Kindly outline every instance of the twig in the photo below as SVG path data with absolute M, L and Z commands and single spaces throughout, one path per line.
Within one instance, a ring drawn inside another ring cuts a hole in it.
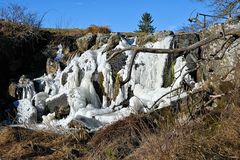
M 155 109 L 156 108 L 155 105 L 157 105 L 157 104 L 161 99 L 169 94 L 171 94 L 173 92 L 178 90 L 182 88 L 183 87 L 178 87 L 174 89 L 169 91 L 169 92 L 166 93 L 156 100 L 150 108 L 153 109 L 151 108 Z

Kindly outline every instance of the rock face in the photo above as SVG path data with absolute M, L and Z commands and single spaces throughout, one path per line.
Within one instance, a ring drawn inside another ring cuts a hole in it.
M 233 80 L 234 75 L 233 77 L 234 72 L 229 72 L 239 63 L 240 57 L 240 51 L 239 53 L 240 47 L 240 39 L 232 37 L 229 41 L 231 43 L 223 43 L 227 40 L 221 39 L 217 40 L 203 47 L 203 54 L 204 58 L 210 59 L 212 60 L 207 63 L 205 63 L 204 68 L 204 75 L 207 80 L 211 77 L 221 77 L 226 80 Z M 216 25 L 209 27 L 208 31 L 211 33 L 217 33 L 222 32 L 222 27 L 220 24 L 216 24 Z M 224 24 L 227 30 L 235 27 L 235 25 L 229 24 Z M 231 37 L 226 37 L 226 39 L 230 38 Z
M 89 49 L 93 46 L 95 45 L 96 41 L 97 35 L 90 33 L 86 35 L 77 39 L 76 41 L 78 49 L 80 52 L 83 52 Z
M 105 43 L 106 45 L 110 36 L 110 34 L 106 34 L 98 33 L 97 36 L 96 40 L 96 44 L 95 49 L 97 49 L 104 45 Z
M 16 92 L 20 100 L 15 103 L 18 109 L 19 115 L 19 122 L 24 123 L 28 123 L 36 121 L 36 116 L 39 120 L 42 115 L 44 123 L 57 126 L 61 125 L 68 126 L 73 126 L 78 128 L 85 127 L 91 130 L 113 122 L 134 113 L 148 111 L 148 108 L 159 108 L 172 105 L 181 97 L 185 97 L 187 93 L 181 90 L 178 96 L 175 92 L 168 97 L 163 95 L 181 86 L 183 81 L 193 82 L 193 87 L 195 83 L 193 79 L 197 80 L 197 73 L 195 72 L 188 74 L 188 70 L 196 68 L 196 61 L 202 56 L 200 54 L 202 50 L 196 49 L 185 55 L 179 54 L 159 54 L 139 52 L 134 60 L 133 67 L 130 68 L 130 61 L 133 57 L 134 51 L 126 51 L 107 62 L 107 58 L 117 50 L 127 48 L 133 45 L 137 45 L 140 47 L 169 49 L 184 48 L 199 41 L 199 35 L 194 33 L 178 33 L 174 35 L 172 31 L 164 31 L 141 37 L 143 41 L 137 42 L 136 38 L 124 36 L 119 33 L 105 34 L 88 34 L 79 38 L 75 37 L 74 43 L 76 43 L 79 52 L 78 56 L 72 57 L 73 58 L 64 62 L 65 66 L 60 68 L 59 64 L 64 57 L 60 56 L 60 60 L 55 56 L 56 60 L 48 59 L 46 69 L 47 74 L 33 80 L 42 87 L 34 94 L 34 85 L 32 81 L 25 77 L 21 77 L 18 84 L 12 83 L 9 87 L 9 93 L 13 98 Z M 216 59 L 206 65 L 206 70 L 216 70 L 221 67 L 233 66 L 238 63 L 238 55 L 237 53 L 240 48 L 236 47 L 240 42 L 238 38 L 234 43 L 229 46 L 220 64 Z M 218 43 L 224 43 L 220 40 L 204 48 L 205 57 L 210 57 L 210 53 L 215 53 Z M 59 53 L 70 54 L 70 48 L 64 44 L 57 48 L 61 49 Z M 233 83 L 226 81 L 221 84 L 221 90 L 225 92 L 230 92 L 223 86 L 232 84 Z M 132 72 L 127 83 L 123 84 L 122 81 L 128 79 L 128 74 L 131 68 Z M 215 73 L 223 76 L 229 69 L 225 71 L 220 70 Z M 217 25 L 211 32 L 219 32 Z M 28 120 L 23 118 L 26 111 Z M 206 77 L 210 77 L 210 73 L 205 73 Z M 164 97 L 156 104 L 160 96 Z M 18 62 L 11 62 L 17 66 Z M 8 71 L 14 69 L 10 67 Z
M 103 52 L 105 52 L 109 51 L 113 49 L 118 45 L 120 40 L 121 40 L 121 36 L 120 33 L 112 33 L 109 39 L 108 38 L 107 46 L 104 50 Z
M 199 41 L 200 40 L 199 36 L 195 33 L 177 33 L 174 37 L 171 46 L 171 48 L 184 48 Z M 169 54 L 167 60 L 165 64 L 164 75 L 165 75 L 164 80 L 163 86 L 166 87 L 168 87 L 173 81 L 173 75 L 175 71 L 174 71 L 173 67 L 176 61 L 176 58 L 180 56 L 178 55 Z M 196 49 L 192 51 L 185 57 L 187 63 L 187 67 L 190 69 L 192 69 L 196 67 L 196 63 L 195 63 L 200 57 L 200 49 Z M 194 73 L 191 73 L 192 76 L 196 81 L 197 77 L 196 72 L 192 72 Z M 157 37 L 161 37 L 160 33 Z M 168 33 L 171 34 L 171 32 Z
M 0 53 L 0 75 L 4 75 L 4 78 L 0 78 L 0 99 L 4 99 L 7 100 L 8 96 L 7 92 L 10 79 L 15 79 L 19 78 L 23 74 L 28 74 L 32 76 L 39 76 L 43 74 L 45 69 L 44 63 L 46 62 L 46 58 L 41 52 L 46 46 L 50 42 L 51 35 L 49 32 L 36 30 L 33 28 L 28 27 L 19 25 L 15 25 L 8 22 L 0 22 Z

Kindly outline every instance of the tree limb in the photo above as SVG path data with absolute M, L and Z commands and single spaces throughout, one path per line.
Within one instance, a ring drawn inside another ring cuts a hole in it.
M 182 53 L 182 54 L 187 52 L 198 48 L 209 43 L 226 36 L 233 35 L 239 35 L 240 33 L 240 27 L 233 29 L 225 30 L 224 35 L 222 32 L 215 34 L 209 36 L 200 41 L 197 42 L 189 46 L 184 48 L 170 49 L 151 48 L 150 48 L 134 46 L 131 46 L 127 48 L 120 50 L 117 51 L 112 54 L 107 60 L 107 62 L 108 62 L 119 54 L 120 54 L 126 51 L 132 50 L 136 50 L 138 52 L 136 53 L 142 52 L 146 53 L 163 54 L 177 54 Z

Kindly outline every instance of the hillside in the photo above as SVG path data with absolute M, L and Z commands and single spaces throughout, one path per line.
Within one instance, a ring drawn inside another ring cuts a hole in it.
M 240 24 L 236 21 L 210 26 L 207 30 L 197 33 L 174 33 L 170 31 L 157 32 L 149 35 L 138 33 L 111 33 L 105 28 L 91 28 L 84 31 L 77 29 L 69 30 L 37 29 L 5 22 L 0 22 L 0 55 L 1 65 L 0 74 L 5 76 L 0 82 L 1 92 L 0 97 L 2 125 L 0 131 L 0 158 L 5 159 L 24 159 L 28 158 L 37 159 L 175 159 L 239 159 L 239 124 L 238 120 L 239 108 L 239 42 Z

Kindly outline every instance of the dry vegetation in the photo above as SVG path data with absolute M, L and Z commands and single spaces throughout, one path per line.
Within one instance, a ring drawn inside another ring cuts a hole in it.
M 41 29 L 47 31 L 54 33 L 64 36 L 81 36 L 85 35 L 89 33 L 97 34 L 98 33 L 110 33 L 111 31 L 109 27 L 107 26 L 100 26 L 93 25 L 89 26 L 89 27 L 85 29 L 73 28 L 45 28 Z
M 82 133 L 78 132 L 64 135 L 60 135 L 48 132 L 40 131 L 36 131 L 15 127 L 0 127 L 0 159 L 7 159 L 77 159 L 134 159 L 138 160 L 145 159 L 153 160 L 158 159 L 240 159 L 240 121 L 239 117 L 240 111 L 239 105 L 240 101 L 239 91 L 240 85 L 239 81 L 240 73 L 237 72 L 240 68 L 235 68 L 236 78 L 233 85 L 234 86 L 231 90 L 225 91 L 229 86 L 220 86 L 224 88 L 219 88 L 225 95 L 211 103 L 202 99 L 205 91 L 199 93 L 193 97 L 196 101 L 202 102 L 194 105 L 184 102 L 180 103 L 180 108 L 172 106 L 149 114 L 132 115 L 125 119 L 117 122 L 100 130 L 94 135 L 82 136 Z M 92 26 L 85 30 L 77 30 L 60 29 L 61 34 L 66 35 L 86 34 L 90 32 L 95 33 L 105 33 L 110 31 L 109 28 Z M 190 120 L 183 121 L 183 117 L 191 117 Z M 11 36 L 11 32 L 0 32 L 4 34 L 9 33 Z M 58 30 L 48 30 L 52 32 L 58 32 Z M 20 28 L 15 28 L 14 31 Z
M 35 159 L 75 159 L 82 156 L 90 149 L 86 147 L 85 141 L 79 139 L 79 133 L 75 133 L 64 135 L 58 135 L 53 133 L 40 131 L 35 131 L 27 129 L 15 127 L 14 128 L 6 127 L 2 127 L 0 134 L 0 155 L 1 159 L 28 159 L 26 158 Z
M 196 113 L 194 119 L 180 123 L 179 119 L 183 114 L 188 115 L 188 111 L 185 108 L 186 104 L 182 103 L 181 108 L 181 113 L 170 107 L 150 114 L 132 115 L 125 119 L 117 122 L 99 131 L 93 136 L 87 136 L 90 138 L 81 141 L 78 133 L 66 135 L 61 135 L 40 131 L 32 131 L 27 129 L 3 127 L 0 131 L 0 157 L 4 159 L 13 159 L 29 157 L 35 159 L 66 159 L 76 159 L 81 157 L 83 159 L 107 159 L 111 160 L 120 159 L 132 159 L 141 160 L 148 159 L 150 160 L 161 159 L 239 159 L 240 155 L 240 118 L 239 120 L 240 108 L 236 105 L 239 101 L 237 89 L 216 101 L 217 107 L 213 107 L 209 106 Z

